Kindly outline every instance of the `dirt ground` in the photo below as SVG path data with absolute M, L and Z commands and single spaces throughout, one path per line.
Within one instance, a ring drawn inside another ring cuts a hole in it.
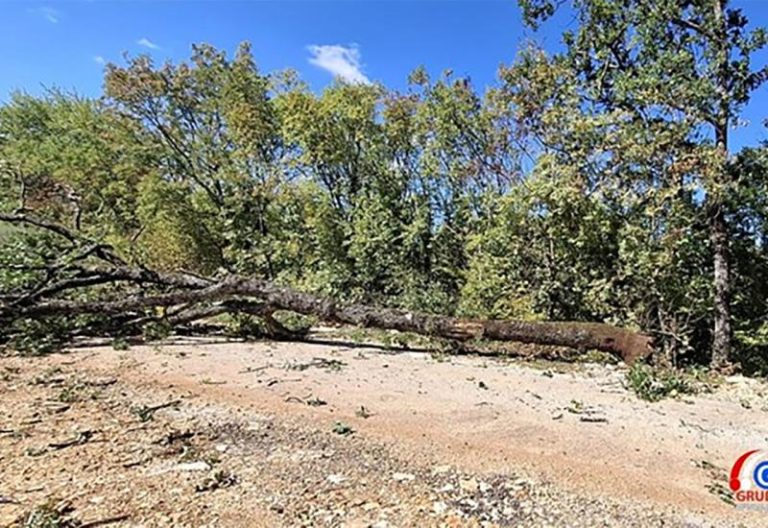
M 768 387 L 757 381 L 732 376 L 713 393 L 647 404 L 623 387 L 623 368 L 597 365 L 534 364 L 477 357 L 437 357 L 421 352 L 395 352 L 353 344 L 244 343 L 204 340 L 185 340 L 119 351 L 109 347 L 85 347 L 41 358 L 0 358 L 0 526 L 22 526 L 31 516 L 57 518 L 60 523 L 34 526 L 187 526 L 191 527 L 300 526 L 396 527 L 404 526 L 768 526 L 768 513 L 739 511 L 727 503 L 726 472 L 739 454 L 768 444 Z

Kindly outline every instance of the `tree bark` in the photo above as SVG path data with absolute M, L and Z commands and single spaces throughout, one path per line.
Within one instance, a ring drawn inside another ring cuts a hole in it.
M 600 323 L 506 321 L 500 320 L 467 319 L 441 316 L 409 311 L 355 304 L 351 305 L 339 305 L 335 301 L 256 280 L 248 280 L 242 290 L 262 298 L 271 306 L 304 314 L 314 315 L 323 320 L 365 327 L 372 327 L 410 332 L 460 341 L 483 339 L 570 347 L 581 350 L 596 349 L 616 355 L 629 364 L 650 354 L 652 350 L 652 339 L 648 336 Z
M 714 205 L 715 210 L 711 214 L 711 234 L 714 256 L 714 319 L 713 340 L 711 362 L 712 367 L 718 369 L 722 368 L 729 364 L 731 356 L 731 342 L 732 338 L 730 297 L 731 285 L 731 278 L 728 252 L 729 248 L 728 239 L 728 229 L 722 206 Z

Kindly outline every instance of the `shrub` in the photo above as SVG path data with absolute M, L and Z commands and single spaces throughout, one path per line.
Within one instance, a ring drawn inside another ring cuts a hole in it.
M 638 363 L 632 366 L 626 375 L 627 386 L 640 398 L 647 401 L 656 402 L 668 397 L 673 397 L 683 394 L 694 394 L 698 391 L 696 385 L 683 373 L 679 371 L 655 369 L 647 365 Z

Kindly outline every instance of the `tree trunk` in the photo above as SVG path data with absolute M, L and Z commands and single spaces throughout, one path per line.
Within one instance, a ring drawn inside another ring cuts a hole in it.
M 653 340 L 648 336 L 600 323 L 554 322 L 530 322 L 524 321 L 467 319 L 441 316 L 409 311 L 363 305 L 339 305 L 334 301 L 256 280 L 249 280 L 241 290 L 263 299 L 270 306 L 309 315 L 314 315 L 323 320 L 359 326 L 404 331 L 462 341 L 482 339 L 571 347 L 581 350 L 595 349 L 616 355 L 628 363 L 649 356 Z
M 713 344 L 711 360 L 711 367 L 718 369 L 724 367 L 729 363 L 731 355 L 731 345 L 732 333 L 731 326 L 730 287 L 731 282 L 728 252 L 728 230 L 722 205 L 716 205 L 714 210 L 711 214 L 711 234 L 714 256 L 714 323 Z
M 0 311 L 0 322 L 23 318 L 37 318 L 56 315 L 107 314 L 121 315 L 160 306 L 191 306 L 195 304 L 218 303 L 217 314 L 222 311 L 243 312 L 241 299 L 254 299 L 264 304 L 266 313 L 281 309 L 314 316 L 324 321 L 410 332 L 460 341 L 483 339 L 570 347 L 584 351 L 595 349 L 616 355 L 628 363 L 649 356 L 653 342 L 649 336 L 600 323 L 510 321 L 455 318 L 359 304 L 341 304 L 331 299 L 301 292 L 265 281 L 232 275 L 219 281 L 185 277 L 182 273 L 130 273 L 122 267 L 120 273 L 105 269 L 104 274 L 116 280 L 127 280 L 132 276 L 174 288 L 171 292 L 151 296 L 141 295 L 114 300 L 75 301 L 54 299 L 46 300 L 35 299 L 32 303 L 15 304 Z M 191 312 L 187 311 L 185 321 L 189 321 Z M 199 310 L 200 314 L 208 314 L 208 310 Z
M 729 93 L 728 86 L 729 78 L 728 47 L 725 14 L 727 0 L 718 0 L 715 4 L 715 19 L 717 23 L 714 46 L 717 51 L 717 88 L 719 100 L 715 128 L 716 147 L 720 158 L 716 170 L 713 187 L 708 198 L 709 205 L 710 235 L 713 248 L 714 288 L 714 321 L 711 366 L 719 369 L 730 363 L 732 334 L 730 301 L 731 281 L 729 258 L 729 235 L 726 217 L 726 195 L 729 182 L 728 159 L 728 129 L 730 118 Z

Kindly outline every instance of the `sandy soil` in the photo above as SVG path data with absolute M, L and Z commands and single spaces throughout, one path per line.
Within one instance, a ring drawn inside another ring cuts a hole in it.
M 642 402 L 624 388 L 621 367 L 548 364 L 543 367 L 478 357 L 435 358 L 423 352 L 396 352 L 347 344 L 187 342 L 135 347 L 123 352 L 100 346 L 36 359 L 2 358 L 0 366 L 0 527 L 17 522 L 45 502 L 78 522 L 110 521 L 118 526 L 768 526 L 768 513 L 738 511 L 721 499 L 726 471 L 739 454 L 768 443 L 768 388 L 752 380 L 732 378 L 714 393 L 654 403 Z M 154 412 L 146 408 L 163 403 L 174 404 Z

